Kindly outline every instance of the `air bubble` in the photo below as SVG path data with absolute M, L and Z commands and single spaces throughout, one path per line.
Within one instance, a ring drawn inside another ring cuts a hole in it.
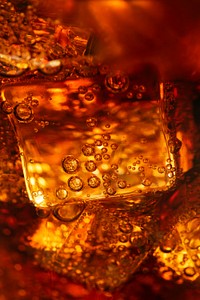
M 92 92 L 87 92 L 89 93 L 86 93 L 84 98 L 86 99 L 84 100 L 91 101 L 94 99 L 94 94 Z
M 139 172 L 143 172 L 144 171 L 144 167 L 142 166 L 141 165 L 138 169 Z
M 102 155 L 103 154 L 107 152 L 108 151 L 107 148 L 103 147 L 101 150 Z
M 105 181 L 109 181 L 111 178 L 110 174 L 105 173 L 105 174 L 102 175 L 102 179 Z
M 88 90 L 87 87 L 83 86 L 81 86 L 78 88 L 78 92 L 81 94 L 86 94 Z
M 97 127 L 97 119 L 92 117 L 91 117 L 87 119 L 86 122 L 87 126 L 91 128 L 95 127 L 96 125 Z
M 172 138 L 174 139 L 170 139 L 168 142 L 169 149 L 172 154 L 177 153 L 180 149 L 182 145 L 182 142 L 177 138 Z
M 141 138 L 140 141 L 141 144 L 146 144 L 147 143 L 147 139 L 145 138 Z
M 95 92 L 100 92 L 101 88 L 102 87 L 98 84 L 93 84 L 92 86 L 92 90 Z
M 122 235 L 119 237 L 119 241 L 122 243 L 126 243 L 128 240 L 128 239 L 127 235 Z
M 118 165 L 116 164 L 112 164 L 111 167 L 112 169 L 117 170 L 118 169 Z
M 133 93 L 132 92 L 128 92 L 126 96 L 128 99 L 132 99 L 133 97 Z
M 110 135 L 108 134 L 104 134 L 103 137 L 104 140 L 110 140 Z
M 125 245 L 120 245 L 117 247 L 118 251 L 123 252 L 125 252 L 127 248 L 126 247 Z M 122 255 L 122 257 L 123 257 L 123 256 Z
M 140 91 L 138 92 L 144 93 L 146 91 L 146 87 L 144 85 L 140 85 L 138 89 Z
M 169 178 L 173 178 L 174 177 L 174 173 L 172 172 L 168 172 L 167 175 Z
M 66 222 L 71 222 L 77 219 L 82 213 L 84 211 L 85 205 L 83 201 L 77 201 L 76 199 L 76 203 L 71 202 L 67 202 L 63 205 L 60 205 L 55 208 L 53 214 L 54 212 L 54 215 L 58 220 Z
M 158 167 L 158 172 L 162 174 L 163 173 L 165 172 L 165 167 Z
M 68 183 L 69 188 L 73 191 L 77 191 L 77 192 L 81 190 L 83 187 L 83 182 L 81 178 L 77 176 L 73 176 L 69 178 Z
M 111 148 L 114 152 L 118 147 L 118 144 L 114 143 L 112 145 L 111 143 Z
M 106 189 L 107 194 L 112 195 L 114 195 L 116 192 L 115 188 L 114 188 L 110 186 Z
M 171 170 L 172 169 L 172 165 L 171 164 L 167 164 L 166 167 L 167 170 Z
M 95 188 L 99 186 L 101 182 L 99 178 L 96 176 L 95 175 L 91 176 L 88 180 L 88 184 L 91 188 Z
M 132 232 L 130 238 L 130 243 L 135 247 L 140 247 L 138 248 L 145 246 L 146 243 L 148 242 L 145 236 L 140 232 Z
M 33 118 L 33 114 L 32 110 L 30 106 L 24 103 L 19 103 L 21 104 L 17 104 L 14 108 L 14 114 L 17 119 L 22 122 L 31 122 Z
M 118 183 L 118 187 L 122 189 L 126 188 L 127 184 L 126 181 L 120 180 Z
M 92 145 L 86 144 L 82 147 L 82 151 L 85 156 L 89 156 L 93 155 L 95 151 L 94 152 L 94 147 Z
M 160 250 L 165 253 L 169 253 L 173 251 L 174 250 L 176 246 L 176 242 L 174 238 L 170 238 L 172 239 L 168 239 L 163 242 L 160 247 Z
M 189 277 L 191 277 L 195 275 L 196 273 L 195 269 L 192 267 L 188 267 L 184 269 L 184 274 Z
M 97 160 L 95 161 L 101 161 L 102 159 L 102 155 L 101 154 L 97 154 L 93 157 Z
M 153 183 L 152 182 L 150 179 L 146 178 L 142 181 L 142 184 L 145 186 L 149 186 Z
M 9 114 L 11 114 L 13 110 L 13 108 L 11 104 L 6 101 L 3 101 L 1 105 L 1 109 L 4 113 Z
M 102 141 L 100 140 L 96 140 L 95 142 L 95 146 L 101 146 L 102 145 Z
M 48 218 L 51 212 L 51 210 L 50 209 L 42 208 L 36 208 L 36 213 L 38 217 L 43 218 Z
M 143 163 L 148 163 L 149 161 L 149 159 L 148 158 L 144 158 L 143 161 Z
M 62 162 L 62 166 L 65 172 L 69 174 L 71 174 L 77 172 L 77 171 L 79 167 L 79 163 L 77 159 L 72 155 L 68 155 L 68 156 L 64 158 Z
M 133 229 L 133 226 L 129 223 L 123 223 L 119 225 L 119 230 L 124 233 L 131 233 Z
M 85 164 L 85 167 L 87 171 L 91 172 L 95 171 L 97 167 L 94 161 L 93 160 L 89 160 L 91 161 L 87 161 Z
M 36 99 L 32 99 L 31 102 L 31 106 L 33 107 L 37 107 L 39 105 L 39 101 Z
M 118 72 L 112 73 L 107 76 L 106 75 L 105 81 L 105 85 L 108 90 L 114 93 L 116 93 L 123 92 L 127 90 L 129 85 L 129 80 L 128 76 L 119 71 Z
M 143 95 L 142 93 L 138 93 L 137 92 L 136 97 L 138 100 L 142 99 Z
M 68 191 L 63 187 L 61 187 L 56 190 L 56 195 L 59 200 L 64 200 L 68 195 Z
M 108 154 L 104 154 L 103 157 L 105 160 L 109 160 L 110 159 L 110 155 Z

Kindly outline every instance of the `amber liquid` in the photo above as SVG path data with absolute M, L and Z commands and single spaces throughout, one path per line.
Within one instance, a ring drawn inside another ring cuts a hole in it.
M 126 282 L 151 251 L 162 235 L 157 233 L 159 221 L 155 213 L 155 208 L 161 199 L 161 195 L 174 187 L 180 172 L 178 152 L 181 146 L 175 132 L 168 129 L 169 122 L 173 128 L 172 108 L 169 104 L 168 95 L 173 93 L 173 87 L 161 84 L 154 88 L 157 93 L 152 95 L 151 85 L 138 82 L 118 71 L 115 75 L 105 74 L 90 78 L 67 80 L 63 82 L 40 82 L 24 85 L 7 85 L 2 91 L 2 110 L 9 115 L 17 137 L 27 190 L 30 201 L 37 207 L 37 213 L 41 220 L 37 229 L 29 238 L 28 247 L 37 250 L 35 255 L 41 266 L 65 275 L 92 288 L 97 287 L 102 290 L 112 290 Z
M 30 7 L 24 22 L 24 15 L 16 13 L 12 7 L 5 1 L 6 22 L 13 16 L 11 26 L 7 28 L 7 40 L 12 44 L 2 42 L 2 48 L 5 52 L 1 59 L 0 71 L 2 76 L 1 107 L 1 158 L 1 207 L 2 241 L 6 245 L 2 252 L 11 271 L 8 276 L 3 262 L 0 274 L 4 278 L 2 286 L 2 297 L 31 299 L 33 293 L 33 299 L 66 299 L 77 293 L 72 292 L 74 286 L 70 285 L 63 289 L 63 285 L 68 283 L 67 278 L 84 286 L 89 290 L 114 291 L 128 282 L 147 257 L 153 253 L 157 260 L 156 270 L 162 278 L 180 283 L 185 279 L 194 280 L 199 276 L 199 211 L 194 204 L 196 196 L 188 206 L 183 199 L 188 199 L 199 183 L 184 185 L 170 198 L 174 190 L 179 187 L 182 172 L 186 172 L 192 165 L 193 155 L 188 149 L 193 150 L 192 140 L 183 136 L 189 129 L 177 127 L 178 120 L 176 112 L 176 90 L 172 84 L 163 84 L 156 78 L 126 74 L 118 70 L 110 70 L 108 66 L 89 66 L 83 71 L 78 61 L 60 74 L 60 62 L 46 61 L 71 56 L 84 55 L 88 35 L 81 31 L 70 33 L 59 26 L 56 30 L 43 20 L 35 19 L 34 12 Z M 47 281 L 37 283 L 36 276 L 42 272 Z M 33 70 L 26 76 L 10 80 L 10 76 L 22 75 L 29 69 Z M 48 279 L 54 276 L 52 291 L 48 291 Z M 6 287 L 16 279 L 13 293 Z M 30 274 L 34 282 L 26 281 L 24 274 Z M 20 36 L 20 48 L 15 46 L 16 36 Z M 16 140 L 6 119 L 6 114 L 13 128 Z M 25 188 L 19 158 L 22 160 Z M 54 284 L 60 282 L 62 286 L 54 290 Z M 22 269 L 23 274 L 18 280 L 18 274 Z M 86 290 L 82 290 L 82 295 L 88 295 Z M 185 119 L 192 114 L 190 110 Z M 18 142 L 19 153 L 15 146 Z M 66 47 L 69 38 L 70 47 Z M 31 33 L 26 37 L 27 30 Z M 16 57 L 16 50 L 20 58 Z

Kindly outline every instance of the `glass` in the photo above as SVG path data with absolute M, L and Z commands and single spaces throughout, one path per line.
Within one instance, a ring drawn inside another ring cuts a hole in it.
M 159 31 L 153 22 L 163 23 L 172 11 L 164 2 L 160 4 L 153 1 L 90 1 L 86 2 L 60 1 L 56 4 L 32 1 L 33 7 L 21 1 L 12 1 L 16 7 L 2 0 L 1 9 L 2 30 L 0 62 L 1 84 L 1 166 L 1 225 L 2 255 L 5 259 L 1 265 L 2 290 L 1 299 L 67 299 L 71 297 L 85 299 L 132 299 L 130 290 L 135 289 L 134 300 L 147 296 L 143 286 L 151 286 L 152 299 L 157 293 L 164 297 L 166 286 L 178 291 L 181 298 L 198 295 L 199 265 L 199 204 L 198 187 L 199 173 L 198 166 L 199 134 L 198 109 L 199 89 L 198 70 L 192 73 L 193 61 L 183 66 L 183 76 L 176 56 L 178 49 L 174 50 L 173 64 L 170 64 L 170 46 L 163 49 L 157 41 Z M 143 32 L 152 32 L 155 45 L 149 50 L 150 40 Z M 171 42 L 175 41 L 169 28 L 170 36 L 165 29 L 162 38 L 165 43 L 165 33 Z M 183 36 L 177 23 L 177 34 L 182 42 Z M 189 11 L 187 15 L 188 24 L 195 25 L 195 17 L 191 23 Z M 15 282 L 11 292 L 6 288 L 11 282 Z M 105 9 L 105 15 L 100 14 L 101 9 Z M 146 20 L 142 17 L 148 12 Z M 167 296 L 173 297 L 169 291 Z

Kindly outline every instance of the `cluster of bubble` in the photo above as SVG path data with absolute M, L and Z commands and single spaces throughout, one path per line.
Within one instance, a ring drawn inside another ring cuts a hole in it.
M 193 170 L 185 175 L 185 182 L 182 184 L 169 201 L 175 205 L 176 209 L 175 211 L 173 205 L 173 218 L 171 215 L 169 210 L 168 214 L 170 219 L 170 228 L 174 227 L 172 231 L 166 233 L 160 245 L 156 250 L 154 254 L 158 261 L 159 273 L 164 279 L 169 280 L 177 281 L 178 283 L 182 283 L 186 280 L 191 281 L 199 280 L 200 272 L 200 215 L 199 198 L 200 194 L 199 183 L 200 183 L 199 170 Z
M 24 122 L 27 123 L 31 122 L 33 119 L 33 110 L 31 106 L 25 102 L 26 101 L 17 104 L 13 107 L 8 101 L 4 101 L 1 103 L 1 107 L 2 111 L 8 115 L 12 113 L 13 113 L 15 118 L 20 122 Z
M 0 74 L 3 76 L 17 76 L 21 75 L 28 70 L 39 70 L 46 75 L 56 75 L 61 69 L 61 63 L 60 59 L 65 58 L 74 58 L 83 55 L 87 42 L 87 38 L 84 37 L 90 34 L 87 33 L 72 27 L 63 27 L 55 21 L 49 19 L 45 20 L 37 16 L 35 8 L 30 5 L 24 6 L 23 12 L 17 10 L 19 9 L 10 2 L 6 0 L 1 2 L 0 21 Z
M 144 96 L 147 92 L 147 89 L 145 85 L 131 82 L 129 76 L 123 72 L 118 70 L 119 71 L 110 71 L 108 65 L 107 68 L 101 66 L 100 73 L 106 75 L 105 78 L 104 83 L 107 90 L 115 94 L 120 93 L 126 93 L 126 98 L 131 100 L 143 100 Z M 103 68 L 103 73 L 102 71 Z
M 122 179 L 117 175 L 119 166 L 118 164 L 112 163 L 109 167 L 109 172 L 102 172 L 99 167 L 99 163 L 104 162 L 109 163 L 111 156 L 111 152 L 117 151 L 119 144 L 113 141 L 109 133 L 102 134 L 102 139 L 95 139 L 93 144 L 86 143 L 82 146 L 81 151 L 85 158 L 93 157 L 94 158 L 85 162 L 84 167 L 88 172 L 94 172 L 99 169 L 102 177 L 102 180 L 94 174 L 88 178 L 87 183 L 90 188 L 98 188 L 101 184 L 105 188 L 104 192 L 108 197 L 116 194 L 118 188 L 122 190 L 130 187 L 127 181 Z M 143 155 L 139 155 L 136 160 L 131 166 L 126 165 L 128 170 L 127 174 L 129 174 L 129 170 L 136 171 L 141 179 L 141 184 L 146 187 L 150 187 L 153 183 L 151 177 L 146 177 L 145 172 L 146 168 L 156 169 L 159 174 L 166 175 L 172 186 L 175 182 L 178 169 L 174 165 L 172 158 L 167 158 L 165 166 L 152 165 L 148 158 L 143 157 Z M 65 172 L 69 174 L 74 174 L 81 170 L 82 164 L 79 160 L 72 155 L 67 155 L 62 162 L 62 167 Z M 68 180 L 68 186 L 71 191 L 77 192 L 83 189 L 85 184 L 81 176 L 71 176 Z M 168 144 L 169 150 L 171 154 L 177 154 L 181 147 L 181 141 L 176 138 L 176 136 L 174 136 L 169 139 Z M 92 130 L 98 126 L 99 120 L 95 117 L 88 117 L 86 120 L 87 127 Z M 84 86 L 80 86 L 78 90 L 82 95 L 92 94 L 92 92 L 88 92 L 88 88 Z M 145 145 L 148 142 L 146 138 L 142 138 L 140 142 Z M 104 124 L 106 129 L 110 129 L 111 124 L 108 123 Z M 122 86 L 126 81 L 121 79 Z M 117 84 L 115 80 L 115 87 L 117 91 Z M 91 101 L 91 97 L 86 100 Z M 99 85 L 96 89 L 100 90 Z M 99 150 L 97 152 L 95 147 Z M 111 86 L 112 81 L 110 83 Z
M 77 173 L 80 168 L 80 164 L 79 160 L 72 155 L 67 155 L 62 161 L 62 167 L 64 171 L 68 174 L 73 174 Z M 82 190 L 84 183 L 80 176 L 71 176 L 68 180 L 68 185 L 71 191 L 77 192 L 78 191 Z M 88 186 L 92 188 L 96 188 L 100 186 L 101 182 L 100 178 L 93 174 L 87 179 Z M 97 165 L 95 161 L 93 160 L 87 160 L 84 165 L 85 170 L 89 172 L 93 172 L 97 169 Z M 95 151 L 93 146 L 86 144 L 82 147 L 82 151 L 84 155 L 88 157 L 94 155 Z
M 164 264 L 159 270 L 160 274 L 164 279 L 169 280 L 176 280 L 182 283 L 184 279 L 192 281 L 196 280 L 199 276 L 200 272 L 200 266 L 199 251 L 200 247 L 199 230 L 199 216 L 195 216 L 188 220 L 184 225 L 179 223 L 176 226 L 173 232 L 167 235 L 161 244 L 160 248 L 154 253 L 157 258 L 159 263 Z
M 66 174 L 73 175 L 68 178 L 68 186 L 70 190 L 74 192 L 78 192 L 82 190 L 85 185 L 85 176 L 79 175 L 76 173 L 81 173 L 83 169 L 93 174 L 87 178 L 87 186 L 93 189 L 97 188 L 101 185 L 105 189 L 103 193 L 109 196 L 115 195 L 118 188 L 122 190 L 130 187 L 126 180 L 119 177 L 117 173 L 119 168 L 118 164 L 114 163 L 109 163 L 110 158 L 119 147 L 118 143 L 112 140 L 111 135 L 107 133 L 102 134 L 102 139 L 96 138 L 93 144 L 85 143 L 81 148 L 81 152 L 83 157 L 77 158 L 73 155 L 68 155 L 62 159 L 62 168 Z M 86 123 L 88 127 L 95 127 L 97 124 L 97 119 L 92 117 L 86 118 Z M 151 184 L 147 179 L 143 180 L 143 185 L 149 186 Z M 108 171 L 104 171 L 101 168 L 101 164 L 107 165 Z M 95 175 L 101 173 L 101 180 L 97 175 Z M 108 128 L 111 126 L 107 123 L 106 126 Z M 96 170 L 100 171 L 94 174 Z M 59 198 L 58 193 L 57 196 Z
M 53 214 L 57 221 L 49 220 L 52 224 L 52 230 L 54 230 L 54 235 L 59 235 L 61 245 L 58 249 L 58 254 L 54 256 L 55 249 L 51 242 L 48 246 L 48 255 L 44 255 L 46 250 L 44 247 L 43 251 L 43 255 L 40 255 L 40 249 L 37 249 L 37 260 L 47 268 L 53 268 L 59 274 L 65 274 L 70 278 L 85 284 L 90 288 L 98 287 L 101 290 L 109 290 L 111 291 L 128 280 L 138 265 L 142 262 L 145 257 L 146 253 L 150 251 L 154 243 L 154 239 L 151 233 L 155 230 L 156 222 L 148 215 L 138 215 L 133 217 L 130 210 L 121 208 L 120 211 L 116 205 L 108 207 L 95 202 L 84 206 L 83 202 L 79 201 L 78 203 L 60 205 L 55 208 Z M 69 233 L 73 227 L 73 236 Z M 68 220 L 67 226 L 63 223 Z
M 14 204 L 19 203 L 23 203 L 28 200 L 25 196 L 25 187 L 24 180 L 22 174 L 22 170 L 21 161 L 18 149 L 16 136 L 14 134 L 12 126 L 8 120 L 7 115 L 0 108 L 0 141 L 1 139 L 0 148 L 0 168 L 1 186 L 0 195 L 1 203 L 12 203 Z

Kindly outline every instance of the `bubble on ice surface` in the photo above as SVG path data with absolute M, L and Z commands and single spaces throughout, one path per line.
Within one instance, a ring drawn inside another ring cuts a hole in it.
M 94 94 L 92 92 L 88 92 L 86 93 L 84 98 L 86 99 L 84 100 L 91 101 L 94 99 Z
M 38 217 L 43 218 L 48 218 L 51 212 L 51 210 L 50 209 L 42 208 L 36 208 L 36 215 L 37 213 Z
M 109 134 L 104 134 L 103 137 L 104 140 L 110 140 L 110 138 L 111 138 Z
M 118 187 L 122 189 L 126 188 L 127 184 L 126 182 L 127 181 L 122 180 L 118 181 Z
M 119 230 L 124 233 L 131 233 L 133 229 L 133 227 L 130 223 L 122 222 L 123 223 L 119 225 Z
M 177 153 L 180 149 L 182 145 L 182 142 L 177 138 L 173 138 L 169 140 L 168 143 L 169 149 L 172 154 L 173 154 Z
M 72 202 L 66 202 L 66 203 L 62 205 L 58 205 L 54 210 L 53 213 L 56 218 L 61 221 L 67 222 L 71 222 L 75 220 L 80 216 L 83 211 L 85 207 L 85 205 L 83 201 L 78 200 L 76 203 Z
M 112 145 L 111 143 L 111 148 L 113 151 L 117 149 L 118 148 L 118 144 L 114 143 Z
M 94 161 L 93 160 L 89 160 L 91 161 L 87 161 L 85 164 L 85 167 L 87 171 L 91 172 L 95 171 L 97 167 Z
M 115 188 L 111 186 L 107 187 L 106 191 L 108 195 L 114 195 L 116 192 Z
M 109 160 L 110 159 L 110 155 L 108 154 L 104 154 L 103 157 L 105 160 Z
M 149 186 L 153 183 L 152 182 L 149 178 L 145 178 L 142 180 L 142 184 L 145 186 Z
M 22 122 L 31 122 L 33 118 L 33 112 L 30 106 L 24 103 L 21 103 L 17 104 L 14 108 L 14 114 L 17 119 Z
M 101 150 L 102 155 L 103 154 L 107 153 L 108 149 L 107 151 L 107 148 L 103 147 Z
M 165 172 L 165 167 L 158 167 L 158 172 L 162 174 L 163 173 Z
M 129 85 L 129 80 L 128 76 L 123 73 L 119 71 L 118 71 L 107 75 L 105 79 L 105 85 L 107 89 L 113 93 L 117 93 L 124 92 L 128 89 Z
M 92 117 L 89 117 L 86 121 L 86 123 L 89 128 L 93 128 L 93 127 L 97 126 L 97 119 Z
M 188 267 L 184 269 L 184 274 L 189 277 L 193 277 L 196 273 L 195 269 L 192 267 Z
M 88 90 L 89 89 L 85 86 L 81 86 L 78 88 L 78 92 L 81 94 L 86 94 Z
M 1 105 L 1 109 L 4 113 L 9 114 L 11 114 L 13 112 L 13 108 L 11 104 L 7 101 L 3 101 Z
M 56 195 L 59 200 L 64 200 L 68 195 L 68 191 L 63 187 L 61 187 L 56 190 Z
M 101 182 L 99 178 L 96 176 L 95 175 L 91 176 L 88 180 L 88 184 L 91 188 L 95 188 L 99 186 Z
M 96 161 L 101 161 L 102 159 L 102 155 L 100 154 L 96 154 L 95 157 Z
M 78 170 L 79 166 L 79 162 L 73 155 L 69 155 L 65 157 L 62 162 L 62 166 L 64 171 L 69 174 L 74 173 Z
M 82 152 L 85 156 L 89 156 L 93 155 L 95 151 L 94 152 L 94 147 L 92 145 L 86 144 L 82 147 Z
M 95 142 L 95 146 L 101 146 L 102 145 L 102 141 L 100 140 L 96 140 Z
M 68 183 L 69 188 L 73 191 L 80 191 L 83 187 L 83 182 L 81 178 L 77 176 L 73 176 L 69 178 Z
M 138 93 L 137 92 L 136 97 L 138 100 L 142 99 L 143 95 L 142 93 Z
M 31 106 L 33 107 L 37 107 L 39 105 L 39 101 L 36 99 L 32 99 L 31 102 Z

